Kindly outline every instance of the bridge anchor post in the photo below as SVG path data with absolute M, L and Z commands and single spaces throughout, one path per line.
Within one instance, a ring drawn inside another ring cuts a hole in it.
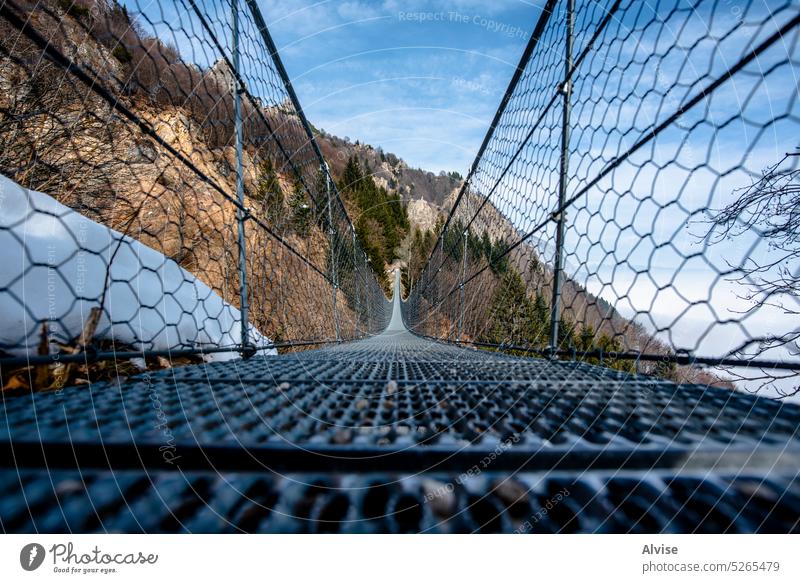
M 248 215 L 245 209 L 243 165 L 243 135 L 241 105 L 241 96 L 244 91 L 239 73 L 240 59 L 239 24 L 239 11 L 238 0 L 231 0 L 232 38 L 232 57 L 233 75 L 232 90 L 234 102 L 236 194 L 238 203 L 237 214 L 239 258 L 238 262 L 241 324 L 240 354 L 247 359 L 255 353 L 255 347 L 251 344 L 249 336 L 249 306 L 247 280 L 245 225 Z
M 331 190 L 331 182 L 329 169 L 327 163 L 323 163 L 320 168 L 325 177 L 325 181 L 327 204 L 329 243 L 331 259 L 332 297 L 333 313 L 336 341 L 341 343 L 341 338 L 338 314 L 337 299 L 339 286 L 338 282 L 336 266 L 336 233 L 334 227 L 332 213 Z
M 464 229 L 463 234 L 462 266 L 461 274 L 461 278 L 459 286 L 460 300 L 460 310 L 457 342 L 461 343 L 463 339 L 463 330 L 465 307 L 465 293 L 464 291 L 466 275 L 466 265 L 467 247 L 468 231 Z
M 551 311 L 549 351 L 551 358 L 556 358 L 558 350 L 558 342 L 561 292 L 563 273 L 565 224 L 566 212 L 564 208 L 568 178 L 568 165 L 570 130 L 571 96 L 572 86 L 571 79 L 573 64 L 572 54 L 574 30 L 574 0 L 567 0 L 566 15 L 564 82 L 561 89 L 563 102 L 562 113 L 562 126 L 558 199 L 558 205 L 552 216 L 556 223 L 556 248 L 554 262 L 554 272 Z

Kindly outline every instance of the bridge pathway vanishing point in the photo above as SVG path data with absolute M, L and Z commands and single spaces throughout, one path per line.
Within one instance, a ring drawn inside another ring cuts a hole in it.
M 2 396 L 3 470 L 0 476 L 0 521 L 5 531 L 270 531 L 274 532 L 543 531 L 792 531 L 800 515 L 800 490 L 797 483 L 800 407 L 712 387 L 674 384 L 581 363 L 531 359 L 437 343 L 411 334 L 404 326 L 397 282 L 391 321 L 384 332 L 369 339 L 286 355 L 178 368 L 134 377 L 121 383 L 71 387 L 58 392 Z M 540 514 L 556 500 L 559 509 Z

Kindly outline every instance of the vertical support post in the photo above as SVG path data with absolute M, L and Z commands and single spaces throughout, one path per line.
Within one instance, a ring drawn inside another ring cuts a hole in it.
M 435 282 L 434 286 L 435 299 L 433 303 L 434 309 L 441 311 L 442 307 L 440 293 L 441 281 L 440 283 L 439 274 L 441 273 L 444 260 L 444 230 L 440 236 L 439 255 L 439 259 L 437 271 L 433 275 Z
M 466 278 L 466 270 L 467 242 L 468 232 L 466 229 L 463 233 L 462 267 L 460 283 L 459 287 L 460 293 L 460 311 L 457 342 L 460 343 L 463 338 L 463 329 L 465 306 L 465 286 L 464 282 Z
M 231 0 L 232 34 L 232 50 L 234 77 L 232 89 L 233 94 L 234 106 L 236 173 L 236 193 L 239 206 L 237 210 L 239 258 L 238 262 L 240 291 L 241 335 L 241 352 L 243 357 L 253 356 L 254 351 L 249 339 L 249 306 L 247 281 L 245 223 L 248 215 L 244 209 L 243 145 L 243 134 L 241 108 L 241 95 L 244 89 L 239 82 L 240 54 L 239 31 L 239 13 L 238 0 Z
M 407 252 L 407 260 L 406 265 L 408 277 L 409 288 L 407 291 L 407 299 L 410 299 L 413 289 L 413 277 L 412 264 L 411 245 L 408 245 Z
M 409 245 L 408 250 L 407 268 L 408 272 L 409 287 L 407 295 L 407 299 L 410 300 L 414 289 L 414 281 L 413 260 L 413 256 L 411 250 L 411 245 Z
M 371 296 L 366 303 L 367 310 L 367 330 L 371 333 L 373 332 L 372 325 L 373 325 L 372 314 L 372 306 L 378 298 L 377 297 L 381 292 L 374 289 L 373 285 Z M 372 272 L 370 258 L 362 251 L 364 260 L 364 264 L 367 274 Z
M 557 221 L 556 234 L 556 252 L 554 269 L 553 290 L 551 309 L 550 344 L 549 349 L 553 358 L 558 348 L 558 339 L 561 292 L 563 273 L 564 249 L 564 234 L 566 211 L 562 208 L 565 202 L 568 177 L 568 167 L 572 81 L 570 77 L 573 64 L 572 59 L 572 51 L 574 28 L 574 0 L 567 0 L 566 15 L 565 56 L 564 81 L 561 88 L 563 102 L 562 115 L 561 155 L 557 212 L 552 217 Z
M 357 253 L 356 236 L 354 227 L 351 223 L 351 231 L 353 259 L 353 269 L 355 300 L 355 308 L 356 326 L 360 323 L 361 318 L 360 307 L 360 290 L 359 290 L 361 283 L 357 277 L 361 270 L 358 269 Z
M 324 162 L 321 166 L 321 170 L 324 174 L 325 178 L 329 235 L 329 242 L 331 261 L 331 275 L 333 282 L 333 288 L 332 292 L 333 300 L 333 311 L 336 339 L 337 343 L 341 341 L 337 304 L 338 288 L 338 282 L 336 266 L 335 245 L 335 231 L 333 223 L 331 193 L 330 175 L 327 166 Z

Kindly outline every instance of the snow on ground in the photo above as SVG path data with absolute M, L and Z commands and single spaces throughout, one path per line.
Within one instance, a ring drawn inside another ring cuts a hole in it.
M 36 354 L 41 337 L 41 322 L 46 321 L 52 352 L 57 342 L 68 342 L 80 334 L 92 308 L 99 306 L 107 282 L 104 310 L 94 338 L 132 345 L 138 349 L 163 350 L 192 347 L 205 348 L 227 347 L 239 344 L 241 336 L 240 311 L 169 258 L 129 237 L 82 216 L 43 193 L 28 190 L 0 174 L 0 350 L 17 355 Z M 250 341 L 259 348 L 270 345 L 270 340 L 251 327 L 249 331 Z M 227 360 L 239 357 L 237 352 L 210 353 L 206 360 Z M 276 354 L 275 348 L 266 350 L 264 354 Z

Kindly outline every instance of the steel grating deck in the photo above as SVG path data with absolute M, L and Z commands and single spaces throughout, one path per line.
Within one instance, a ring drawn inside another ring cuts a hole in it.
M 800 489 L 796 481 L 754 474 L 730 475 L 639 473 L 517 474 L 513 477 L 488 472 L 467 480 L 455 474 L 396 475 L 386 474 L 295 474 L 251 473 L 104 471 L 36 471 L 7 472 L 0 486 L 0 519 L 6 532 L 176 532 L 357 533 L 572 532 L 645 533 L 796 532 L 800 515 Z
M 0 471 L 0 522 L 4 531 L 118 531 L 417 532 L 529 531 L 622 532 L 787 532 L 799 529 L 800 407 L 718 388 L 670 383 L 584 364 L 523 358 L 436 343 L 413 336 L 403 327 L 397 302 L 391 325 L 383 334 L 366 340 L 300 353 L 180 368 L 134 377 L 120 383 L 73 387 L 50 393 L 3 394 L 0 439 L 4 471 Z M 538 515 L 562 487 L 571 493 L 556 505 L 560 510 Z M 431 497 L 432 484 L 451 485 L 443 495 Z

